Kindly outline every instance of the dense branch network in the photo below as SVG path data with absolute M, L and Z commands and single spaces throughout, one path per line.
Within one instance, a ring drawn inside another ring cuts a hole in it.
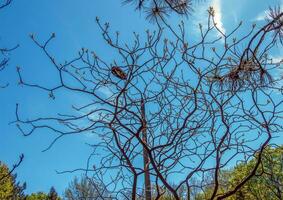
M 136 8 L 137 10 L 141 10 L 145 12 L 146 14 L 146 18 L 150 21 L 154 22 L 160 18 L 164 18 L 174 13 L 179 15 L 186 16 L 190 15 L 193 11 L 193 0 L 124 0 L 123 2 L 126 4 L 133 4 Z
M 53 116 L 40 116 L 34 119 L 22 119 L 18 104 L 16 111 L 16 123 L 20 131 L 26 136 L 31 135 L 42 128 L 57 133 L 57 136 L 46 150 L 52 147 L 55 142 L 67 135 L 78 134 L 95 134 L 95 141 L 89 144 L 93 151 L 87 162 L 88 167 L 72 170 L 90 173 L 105 184 L 108 190 L 115 194 L 117 199 L 137 199 L 143 197 L 143 175 L 145 171 L 142 160 L 144 150 L 148 156 L 148 165 L 153 187 L 153 199 L 160 199 L 167 190 L 174 199 L 190 199 L 195 190 L 202 191 L 206 186 L 205 176 L 213 174 L 213 191 L 209 199 L 224 199 L 236 193 L 255 173 L 260 164 L 263 150 L 283 129 L 282 124 L 283 110 L 281 89 L 282 77 L 276 75 L 283 61 L 273 61 L 271 53 L 282 40 L 282 19 L 283 13 L 277 10 L 271 10 L 271 18 L 263 27 L 257 28 L 254 24 L 246 34 L 236 37 L 242 27 L 242 23 L 229 33 L 223 34 L 214 21 L 214 10 L 210 8 L 208 14 L 208 24 L 199 26 L 200 33 L 199 42 L 189 41 L 183 21 L 176 30 L 164 20 L 157 21 L 158 27 L 155 31 L 146 31 L 145 36 L 134 33 L 132 43 L 122 45 L 119 33 L 113 36 L 108 23 L 103 25 L 98 18 L 97 23 L 105 41 L 117 54 L 113 62 L 100 57 L 94 52 L 84 49 L 80 51 L 77 57 L 64 63 L 59 63 L 48 49 L 48 45 L 55 39 L 55 33 L 43 44 L 31 34 L 31 39 L 46 55 L 56 70 L 58 86 L 50 87 L 26 81 L 20 68 L 17 70 L 21 84 L 48 92 L 51 98 L 55 98 L 63 91 L 69 91 L 92 98 L 89 103 L 81 105 L 76 101 L 72 107 L 72 114 L 61 113 Z M 242 179 L 236 186 L 225 191 L 220 191 L 220 171 L 238 162 L 246 162 L 255 157 L 256 161 L 249 174 Z M 145 105 L 145 118 L 142 116 L 141 104 Z M 147 133 L 147 139 L 142 138 L 144 129 Z

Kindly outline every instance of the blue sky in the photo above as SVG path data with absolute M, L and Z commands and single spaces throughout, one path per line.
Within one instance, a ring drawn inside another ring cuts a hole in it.
M 17 85 L 18 79 L 16 73 L 16 66 L 20 66 L 26 79 L 39 83 L 52 84 L 53 71 L 48 60 L 29 38 L 29 34 L 33 33 L 39 40 L 44 41 L 51 33 L 56 32 L 56 39 L 49 48 L 59 61 L 67 60 L 75 56 L 82 47 L 97 51 L 97 55 L 108 56 L 110 60 L 113 55 L 106 46 L 95 23 L 95 17 L 99 16 L 101 20 L 110 22 L 112 31 L 119 30 L 124 40 L 128 42 L 133 30 L 140 33 L 153 26 L 145 21 L 142 13 L 135 12 L 131 6 L 122 6 L 119 0 L 83 0 L 79 1 L 71 0 L 14 0 L 10 7 L 0 11 L 0 45 L 7 47 L 19 44 L 19 48 L 12 52 L 10 64 L 5 71 L 0 74 L 1 83 L 9 82 L 10 86 L 0 91 L 0 159 L 10 166 L 17 161 L 20 153 L 25 153 L 24 163 L 17 169 L 18 180 L 27 182 L 27 193 L 39 191 L 48 191 L 51 186 L 55 186 L 60 195 L 68 183 L 76 174 L 57 175 L 55 170 L 67 170 L 86 166 L 86 160 L 91 151 L 84 143 L 95 140 L 95 137 L 83 136 L 75 136 L 65 137 L 57 143 L 48 151 L 43 153 L 42 150 L 47 147 L 54 135 L 46 131 L 41 131 L 28 137 L 23 137 L 14 125 L 8 124 L 15 119 L 15 104 L 20 103 L 20 111 L 26 118 L 58 110 L 67 110 L 73 101 L 85 101 L 86 98 L 67 93 L 58 97 L 55 101 L 51 101 L 46 93 L 30 88 L 22 87 Z M 187 30 L 196 32 L 198 23 L 204 23 L 206 19 L 205 13 L 209 5 L 213 5 L 216 11 L 216 19 L 222 31 L 228 31 L 242 20 L 247 26 L 254 22 L 263 23 L 264 15 L 269 6 L 283 4 L 283 0 L 240 0 L 219 0 L 206 0 L 208 1 L 195 4 L 195 12 L 186 21 Z M 178 22 L 181 18 L 173 17 L 168 21 L 173 24 Z M 283 52 L 274 52 L 274 57 L 279 58 Z

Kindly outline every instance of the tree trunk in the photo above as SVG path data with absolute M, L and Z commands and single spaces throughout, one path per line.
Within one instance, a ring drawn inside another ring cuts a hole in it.
M 144 147 L 143 149 L 143 154 L 144 166 L 145 184 L 145 200 L 151 200 L 151 185 L 150 181 L 149 164 L 149 160 L 148 153 Z M 141 111 L 143 123 L 142 138 L 142 139 L 146 145 L 147 143 L 146 121 L 145 114 L 145 107 L 143 98 L 142 97 L 141 104 Z

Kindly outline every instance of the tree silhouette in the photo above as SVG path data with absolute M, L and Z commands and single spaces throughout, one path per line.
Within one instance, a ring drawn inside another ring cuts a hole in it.
M 54 187 L 51 187 L 49 192 L 48 195 L 48 200 L 60 200 L 60 198 L 57 193 Z
M 54 88 L 26 81 L 20 67 L 18 71 L 20 83 L 25 86 L 36 88 L 48 93 L 53 98 L 66 91 L 91 97 L 90 103 L 80 105 L 76 100 L 68 114 L 62 113 L 30 119 L 22 118 L 19 105 L 16 106 L 16 124 L 25 137 L 45 128 L 58 134 L 47 149 L 51 148 L 55 142 L 67 135 L 78 134 L 95 134 L 96 140 L 90 145 L 95 153 L 90 155 L 87 168 L 75 169 L 91 173 L 106 186 L 117 199 L 136 199 L 144 194 L 144 174 L 149 173 L 154 192 L 150 198 L 159 199 L 163 198 L 165 189 L 175 199 L 190 199 L 193 191 L 205 188 L 205 176 L 212 174 L 214 184 L 208 199 L 224 199 L 235 194 L 255 175 L 261 163 L 263 151 L 273 138 L 283 131 L 282 122 L 282 102 L 281 76 L 276 76 L 281 63 L 273 61 L 271 51 L 282 46 L 283 13 L 278 9 L 271 9 L 269 19 L 263 27 L 252 26 L 245 34 L 237 35 L 238 30 L 243 32 L 241 23 L 228 33 L 224 33 L 218 28 L 214 18 L 214 11 L 212 7 L 208 11 L 208 24 L 199 26 L 199 41 L 190 41 L 182 21 L 176 30 L 161 17 L 157 22 L 157 30 L 145 32 L 145 38 L 134 33 L 132 42 L 122 45 L 118 32 L 114 37 L 110 32 L 109 22 L 103 25 L 97 18 L 98 26 L 106 43 L 120 55 L 112 63 L 109 58 L 104 59 L 88 49 L 83 49 L 78 53 L 78 57 L 60 64 L 47 47 L 55 38 L 55 33 L 45 42 L 41 43 L 31 34 L 31 39 L 43 52 L 51 62 L 57 73 Z M 222 191 L 220 187 L 221 170 L 240 161 L 247 161 L 251 159 L 255 160 L 249 172 L 231 188 Z M 120 77 L 111 70 L 116 66 L 125 76 Z M 179 195 L 180 188 L 187 192 L 185 197 Z M 95 157 L 95 167 L 91 161 Z M 102 92 L 107 89 L 107 94 Z

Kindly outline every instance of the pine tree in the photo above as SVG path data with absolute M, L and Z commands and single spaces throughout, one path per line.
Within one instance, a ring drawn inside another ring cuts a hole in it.
M 52 186 L 50 189 L 48 196 L 48 200 L 60 200 L 61 199 L 58 195 L 54 187 Z
M 17 175 L 15 174 L 11 174 L 9 169 L 8 166 L 3 163 L 0 162 L 0 178 L 1 176 L 0 183 L 0 199 L 7 200 L 24 200 L 25 198 L 24 191 L 26 187 L 26 183 L 20 184 L 21 183 L 16 181 Z

